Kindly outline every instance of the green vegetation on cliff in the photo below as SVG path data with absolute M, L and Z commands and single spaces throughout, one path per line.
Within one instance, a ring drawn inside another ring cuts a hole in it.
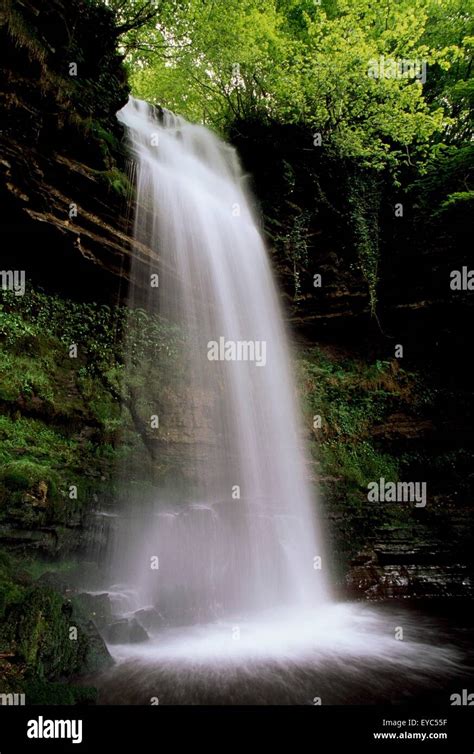
M 4 350 L 0 371 L 0 402 L 3 412 L 0 418 L 0 435 L 2 439 L 0 479 L 0 517 L 26 525 L 55 524 L 77 525 L 93 499 L 112 500 L 116 494 L 114 477 L 119 463 L 129 453 L 140 452 L 151 407 L 133 406 L 134 390 L 147 380 L 152 369 L 156 383 L 162 391 L 175 381 L 180 339 L 178 329 L 150 317 L 142 310 L 128 311 L 123 307 L 78 303 L 30 289 L 23 298 L 4 292 L 0 304 L 0 341 Z M 128 354 L 133 370 L 125 368 L 124 353 Z M 70 488 L 77 487 L 77 498 Z
M 121 466 L 134 452 L 143 455 L 148 407 L 133 406 L 133 391 L 147 380 L 152 368 L 158 391 L 177 383 L 175 372 L 165 366 L 175 362 L 179 347 L 178 329 L 150 317 L 143 311 L 76 302 L 30 288 L 22 298 L 3 291 L 0 303 L 0 344 L 3 352 L 0 367 L 0 640 L 0 692 L 26 693 L 29 703 L 82 703 L 95 701 L 95 690 L 76 688 L 62 680 L 97 670 L 109 661 L 106 651 L 82 606 L 64 592 L 61 578 L 51 584 L 42 581 L 51 570 L 68 580 L 67 569 L 79 570 L 70 557 L 83 557 L 87 551 L 88 535 L 84 530 L 84 519 L 99 502 L 104 506 L 118 498 Z M 125 369 L 124 348 L 134 369 Z M 150 460 L 150 485 L 157 472 Z M 77 629 L 77 638 L 71 641 L 69 629 Z
M 92 627 L 75 608 L 70 599 L 66 599 L 57 591 L 31 579 L 25 571 L 18 570 L 22 563 L 0 552 L 0 689 L 2 693 L 24 693 L 28 704 L 54 704 L 95 703 L 96 689 L 65 684 L 64 680 L 82 674 L 95 672 L 109 665 L 111 660 L 105 647 Z

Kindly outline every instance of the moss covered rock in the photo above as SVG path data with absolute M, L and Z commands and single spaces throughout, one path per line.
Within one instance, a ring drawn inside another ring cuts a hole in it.
M 57 590 L 43 585 L 15 572 L 15 563 L 5 555 L 0 556 L 0 692 L 23 692 L 27 694 L 29 703 L 90 703 L 95 701 L 95 689 L 78 689 L 69 680 L 85 674 L 94 673 L 111 665 L 112 659 L 94 624 Z

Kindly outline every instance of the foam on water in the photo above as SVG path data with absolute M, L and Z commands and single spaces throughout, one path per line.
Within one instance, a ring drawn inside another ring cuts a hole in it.
M 381 702 L 406 702 L 427 694 L 442 694 L 446 703 L 449 695 L 443 690 L 463 675 L 463 653 L 440 628 L 435 620 L 399 609 L 344 603 L 301 612 L 273 611 L 247 618 L 240 616 L 228 621 L 163 629 L 152 635 L 149 642 L 133 645 L 127 644 L 109 647 L 117 664 L 99 682 L 101 702 L 145 704 L 156 695 L 162 704 L 313 704 L 316 697 L 324 704 L 355 704 Z M 396 626 L 404 628 L 403 640 L 396 640 Z
M 417 672 L 437 668 L 440 662 L 448 664 L 455 662 L 457 654 L 453 647 L 433 646 L 430 634 L 423 636 L 423 630 L 405 622 L 405 640 L 397 641 L 395 637 L 395 627 L 389 623 L 383 613 L 363 605 L 338 603 L 319 610 L 309 610 L 295 614 L 284 611 L 270 611 L 250 619 L 237 618 L 227 621 L 166 629 L 152 635 L 152 641 L 131 647 L 127 644 L 115 647 L 112 651 L 118 660 L 133 658 L 156 663 L 171 661 L 184 664 L 209 666 L 216 663 L 220 666 L 250 660 L 255 668 L 259 663 L 278 662 L 288 663 L 299 662 L 315 667 L 334 657 L 342 661 L 353 657 L 369 659 L 387 663 L 400 663 L 407 668 L 412 666 Z

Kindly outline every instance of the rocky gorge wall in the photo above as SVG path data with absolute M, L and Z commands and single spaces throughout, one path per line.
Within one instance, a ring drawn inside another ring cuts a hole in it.
M 114 114 L 127 101 L 128 87 L 121 59 L 116 50 L 116 38 L 112 13 L 94 3 L 53 1 L 13 2 L 6 0 L 0 17 L 2 67 L 6 74 L 1 92 L 3 123 L 0 141 L 2 154 L 1 169 L 2 230 L 6 237 L 4 263 L 21 261 L 36 279 L 62 291 L 80 292 L 83 298 L 100 295 L 103 300 L 116 294 L 120 277 L 126 278 L 130 244 L 124 219 L 127 193 L 130 188 L 124 169 L 125 157 L 121 142 L 122 133 Z

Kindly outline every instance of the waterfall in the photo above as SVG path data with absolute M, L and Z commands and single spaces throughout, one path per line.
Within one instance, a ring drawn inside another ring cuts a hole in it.
M 206 128 L 132 98 L 117 116 L 127 129 L 136 177 L 136 203 L 134 236 L 137 247 L 151 249 L 153 257 L 132 262 L 129 306 L 142 305 L 150 315 L 157 312 L 178 323 L 186 334 L 186 372 L 189 384 L 188 404 L 182 407 L 188 422 L 189 449 L 183 462 L 195 471 L 192 490 L 171 509 L 160 495 L 144 513 L 137 500 L 130 500 L 130 523 L 120 546 L 120 559 L 130 571 L 124 575 L 138 591 L 140 602 L 156 605 L 161 611 L 197 617 L 205 613 L 223 615 L 233 611 L 251 611 L 283 605 L 318 605 L 328 594 L 318 528 L 315 495 L 309 480 L 287 335 L 269 261 L 245 189 L 245 181 L 235 150 Z M 149 563 L 155 554 L 159 568 L 153 569 Z M 205 417 L 205 439 L 201 429 Z
M 153 361 L 145 381 L 134 379 L 141 366 L 130 357 L 126 380 L 135 386 L 129 408 L 139 426 L 158 402 L 159 429 L 148 428 L 145 447 L 123 471 L 127 498 L 117 523 L 108 592 L 117 622 L 106 634 L 116 665 L 98 679 L 101 703 L 172 704 L 310 704 L 371 703 L 375 700 L 408 697 L 460 672 L 460 652 L 447 644 L 429 618 L 404 611 L 333 601 L 327 583 L 327 570 L 317 518 L 317 502 L 310 484 L 288 339 L 266 251 L 254 219 L 235 151 L 207 129 L 133 99 L 118 114 L 127 129 L 136 183 L 134 260 L 131 268 L 130 311 L 144 310 L 143 316 L 159 315 L 179 328 L 184 346 L 172 387 L 160 384 L 164 373 Z M 162 456 L 174 443 L 178 454 L 173 473 L 166 481 L 160 476 Z M 160 473 L 152 491 L 130 492 L 158 464 Z M 179 393 L 178 410 L 166 411 Z M 407 640 L 396 641 L 401 626 Z

